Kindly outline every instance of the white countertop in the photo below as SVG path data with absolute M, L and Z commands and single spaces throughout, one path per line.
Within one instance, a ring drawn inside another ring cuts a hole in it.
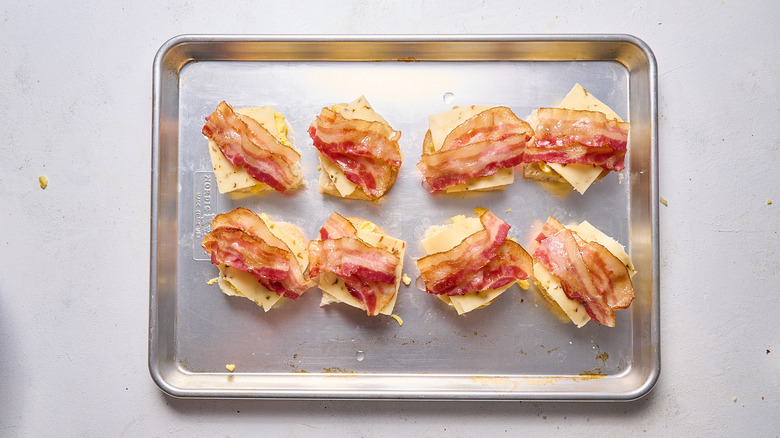
M 780 175 L 780 103 L 780 9 L 772 1 L 624 2 L 450 2 L 340 2 L 330 5 L 240 2 L 233 4 L 193 1 L 165 5 L 143 0 L 122 6 L 108 2 L 80 8 L 54 2 L 13 3 L 0 7 L 0 115 L 5 127 L 0 146 L 6 165 L 0 180 L 0 436 L 84 435 L 89 436 L 247 436 L 363 436 L 456 435 L 510 436 L 561 432 L 659 436 L 667 434 L 777 436 L 780 431 L 780 334 L 777 311 L 780 306 Z M 627 403 L 280 401 L 222 400 L 177 400 L 164 395 L 153 382 L 147 369 L 152 68 L 155 52 L 169 38 L 184 33 L 217 34 L 400 34 L 625 33 L 637 36 L 651 47 L 658 61 L 659 109 L 660 194 L 669 204 L 660 208 L 662 373 L 654 390 L 641 400 Z M 45 191 L 37 183 L 42 174 L 50 181 Z

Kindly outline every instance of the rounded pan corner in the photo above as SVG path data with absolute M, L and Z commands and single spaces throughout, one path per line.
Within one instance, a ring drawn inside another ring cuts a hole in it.
M 620 401 L 631 402 L 640 400 L 649 394 L 657 384 L 660 376 L 661 368 L 660 359 L 657 359 L 654 365 L 649 371 L 645 378 L 640 383 L 637 387 L 630 391 L 625 392 L 619 397 Z
M 152 356 L 150 356 L 148 366 L 151 378 L 157 386 L 165 395 L 177 398 L 185 398 L 192 395 L 181 388 L 177 387 L 169 382 L 164 376 L 158 364 L 154 361 Z

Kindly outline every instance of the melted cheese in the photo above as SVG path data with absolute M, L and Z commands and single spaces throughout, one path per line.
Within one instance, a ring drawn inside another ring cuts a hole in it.
M 482 112 L 491 108 L 490 106 L 473 105 L 466 107 L 457 107 L 449 111 L 429 116 L 429 127 L 433 144 L 433 150 L 436 151 L 440 150 L 447 135 L 458 126 L 470 118 Z M 485 177 L 470 179 L 464 183 L 447 188 L 445 191 L 449 193 L 502 188 L 514 182 L 514 168 L 503 168 L 498 170 L 495 174 Z
M 337 104 L 330 108 L 347 119 L 356 119 L 370 121 L 372 122 L 377 121 L 387 123 L 379 114 L 374 111 L 367 100 L 363 95 L 357 99 L 347 104 Z M 348 180 L 346 176 L 338 166 L 319 153 L 322 170 L 326 172 L 331 181 L 341 196 L 345 197 L 353 193 L 358 187 L 358 185 Z
M 590 165 L 575 163 L 566 165 L 557 163 L 546 163 L 553 169 L 562 176 L 565 180 L 571 184 L 573 188 L 581 194 L 585 192 L 601 173 L 603 169 L 599 166 Z M 558 106 L 560 108 L 578 110 L 598 111 L 603 113 L 610 119 L 622 120 L 612 109 L 589 93 L 580 84 L 575 84 L 565 98 Z
M 249 273 L 221 264 L 219 265 L 220 275 L 218 279 L 218 284 L 223 293 L 230 296 L 241 296 L 249 299 L 262 307 L 267 312 L 284 297 L 270 291 L 258 283 L 257 279 Z M 260 217 L 265 222 L 272 234 L 284 242 L 295 256 L 302 270 L 305 270 L 308 264 L 308 258 L 307 241 L 301 232 L 295 225 L 285 222 L 272 222 L 264 212 Z
M 403 262 L 405 250 L 405 242 L 382 233 L 374 231 L 375 225 L 368 221 L 364 221 L 356 223 L 350 219 L 356 227 L 357 231 L 357 236 L 367 244 L 388 250 L 398 256 L 401 261 L 396 268 L 395 275 L 395 293 L 390 302 L 378 313 L 391 316 L 396 302 L 402 276 Z M 323 272 L 320 277 L 319 287 L 323 292 L 322 298 L 320 304 L 322 306 L 334 303 L 341 302 L 360 309 L 365 310 L 364 305 L 349 293 L 342 279 L 329 272 Z
M 215 142 L 209 138 L 209 154 L 220 194 L 231 192 L 249 192 L 254 193 L 264 190 L 271 190 L 270 186 L 259 182 L 250 176 L 245 169 L 231 164 L 224 156 Z M 287 130 L 283 115 L 274 111 L 273 106 L 236 109 L 235 113 L 250 117 L 255 120 L 284 144 L 290 145 L 286 136 Z M 283 132 L 278 129 L 280 125 L 284 127 Z
M 481 222 L 477 217 L 466 218 L 462 216 L 454 216 L 452 224 L 440 227 L 432 227 L 421 242 L 423 249 L 429 254 L 448 251 L 456 246 L 469 236 L 483 229 Z M 437 295 L 439 299 L 452 306 L 461 315 L 489 304 L 510 287 L 513 283 L 497 288 L 457 296 Z
M 550 273 L 545 267 L 538 263 L 534 263 L 534 276 L 544 289 L 544 293 L 561 308 L 577 327 L 581 327 L 591 320 L 581 302 L 567 298 L 559 280 Z M 586 221 L 576 225 L 570 225 L 565 227 L 574 231 L 584 240 L 601 244 L 627 266 L 630 276 L 633 276 L 636 272 L 630 258 L 622 245 L 596 228 Z

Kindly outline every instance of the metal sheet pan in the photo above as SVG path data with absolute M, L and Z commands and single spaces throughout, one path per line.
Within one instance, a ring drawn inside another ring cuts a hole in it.
M 639 398 L 651 389 L 660 373 L 656 65 L 651 51 L 642 41 L 626 35 L 571 35 L 563 36 L 479 36 L 353 37 L 179 36 L 160 48 L 154 64 L 154 82 L 149 367 L 154 381 L 168 394 L 184 397 L 492 399 L 625 400 Z M 586 219 L 626 245 L 639 272 L 634 278 L 637 296 L 629 310 L 618 313 L 617 326 L 609 329 L 592 322 L 580 329 L 555 317 L 537 291 L 512 288 L 489 307 L 460 316 L 434 297 L 412 287 L 402 286 L 395 312 L 406 322 L 401 326 L 388 317 L 368 318 L 362 311 L 342 305 L 319 306 L 320 293 L 316 289 L 267 313 L 247 300 L 224 295 L 205 282 L 217 274 L 198 246 L 212 216 L 240 205 L 298 225 L 310 239 L 333 210 L 374 221 L 391 234 L 409 242 L 404 269 L 414 279 L 418 274 L 413 260 L 422 254 L 418 243 L 425 229 L 478 206 L 488 207 L 513 226 L 510 234 L 524 244 L 550 213 L 565 223 Z M 505 105 L 523 118 L 536 107 L 556 105 L 576 82 L 581 84 L 632 124 L 627 169 L 595 183 L 585 194 L 556 195 L 542 185 L 519 177 L 506 191 L 463 196 L 432 196 L 422 189 L 416 167 L 429 115 L 457 105 Z M 200 132 L 203 120 L 222 99 L 237 107 L 271 105 L 287 116 L 302 162 L 307 188 L 292 195 L 273 194 L 236 200 L 217 194 L 205 142 Z M 355 99 L 362 94 L 402 134 L 401 146 L 406 158 L 395 186 L 381 202 L 345 201 L 317 193 L 317 159 L 305 130 L 322 107 Z M 233 374 L 225 370 L 226 363 L 237 364 Z

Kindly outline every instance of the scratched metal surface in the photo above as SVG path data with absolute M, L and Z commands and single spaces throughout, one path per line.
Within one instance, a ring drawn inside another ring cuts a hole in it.
M 178 37 L 162 47 L 155 63 L 155 86 L 151 296 L 150 301 L 150 371 L 161 389 L 176 396 L 237 397 L 519 399 L 633 399 L 651 389 L 659 370 L 655 63 L 643 42 L 624 36 L 569 37 L 375 38 L 362 41 L 348 38 Z M 296 302 L 288 301 L 267 313 L 246 299 L 226 296 L 205 282 L 218 274 L 198 245 L 214 214 L 242 206 L 297 225 L 311 239 L 332 211 L 371 220 L 408 244 L 403 270 L 413 279 L 419 274 L 413 261 L 423 254 L 418 242 L 428 226 L 446 223 L 452 215 L 471 214 L 474 207 L 486 207 L 513 226 L 509 233 L 526 247 L 543 220 L 550 214 L 567 223 L 586 219 L 627 246 L 639 272 L 634 280 L 638 296 L 628 311 L 619 312 L 615 329 L 590 323 L 580 330 L 555 316 L 533 286 L 528 292 L 514 286 L 488 307 L 460 316 L 437 299 L 411 286 L 402 285 L 395 311 L 405 321 L 401 327 L 390 317 L 369 318 L 362 311 L 341 304 L 319 307 L 320 291 L 313 288 Z M 434 197 L 421 188 L 417 163 L 429 116 L 458 105 L 505 105 L 524 118 L 536 107 L 556 105 L 577 82 L 632 123 L 627 169 L 595 183 L 584 195 L 557 192 L 517 175 L 515 183 L 502 192 Z M 301 151 L 306 187 L 294 193 L 232 199 L 217 192 L 201 127 L 204 119 L 222 99 L 236 107 L 272 105 L 287 117 L 295 146 Z M 322 106 L 351 101 L 362 94 L 402 135 L 400 143 L 405 159 L 394 188 L 377 204 L 326 197 L 317 192 L 318 160 L 306 130 Z M 235 373 L 225 371 L 226 363 L 236 364 Z

